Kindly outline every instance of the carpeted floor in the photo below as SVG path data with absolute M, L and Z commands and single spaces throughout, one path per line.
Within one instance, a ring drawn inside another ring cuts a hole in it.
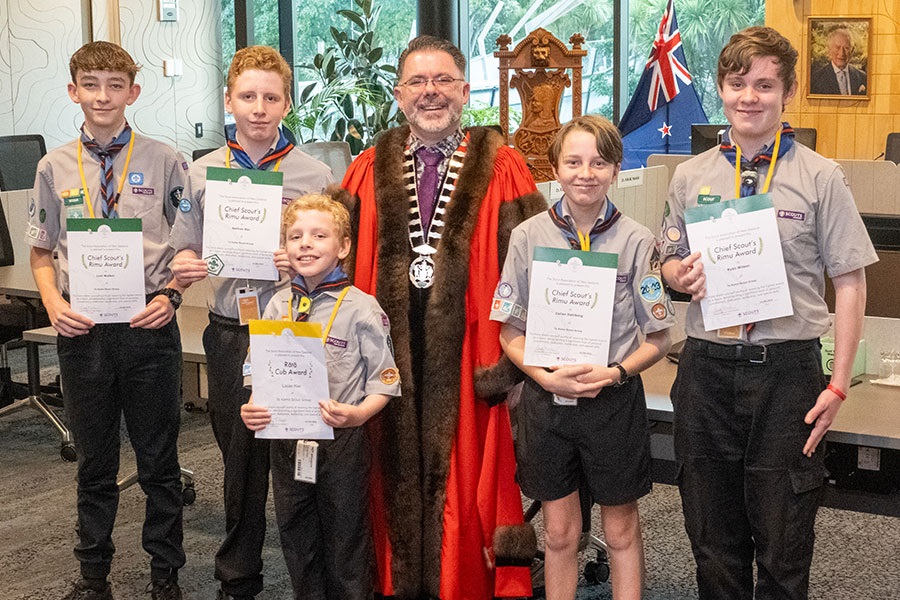
M 38 413 L 28 410 L 0 418 L 0 578 L 0 600 L 61 600 L 79 573 L 72 551 L 75 535 L 75 465 L 59 459 L 57 435 Z M 900 597 L 900 519 L 822 508 L 817 523 L 817 540 L 810 595 L 812 599 L 862 600 L 894 600 Z M 213 578 L 213 558 L 222 533 L 221 463 L 205 414 L 183 413 L 180 452 L 182 465 L 195 471 L 197 501 L 184 509 L 187 563 L 180 576 L 185 600 L 213 600 L 217 586 Z M 652 493 L 640 502 L 648 568 L 646 599 L 651 600 L 674 600 L 696 598 L 692 559 L 684 532 L 677 489 L 666 485 L 656 485 Z M 144 593 L 149 571 L 148 558 L 139 545 L 144 496 L 136 486 L 122 493 L 114 538 L 117 548 L 111 579 L 117 600 L 134 600 L 150 597 Z M 271 518 L 264 554 L 266 589 L 259 600 L 289 600 L 290 587 Z M 579 591 L 578 600 L 611 599 L 608 583 L 593 586 L 583 585 Z M 133 457 L 125 440 L 122 452 L 122 472 L 133 470 Z M 593 528 L 599 531 L 599 516 L 595 508 Z

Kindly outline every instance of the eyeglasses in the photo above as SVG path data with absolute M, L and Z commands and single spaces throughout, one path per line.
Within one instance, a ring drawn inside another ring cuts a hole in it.
M 430 81 L 437 90 L 446 90 L 452 88 L 454 84 L 465 80 L 461 78 L 456 78 L 446 75 L 433 78 L 414 77 L 399 85 L 408 88 L 413 91 L 419 92 L 424 91 Z

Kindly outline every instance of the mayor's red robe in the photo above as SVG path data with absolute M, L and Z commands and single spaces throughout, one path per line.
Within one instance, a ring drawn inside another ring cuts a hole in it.
M 355 235 L 353 248 L 344 265 L 357 288 L 375 295 L 390 319 L 396 360 L 401 374 L 402 397 L 391 400 L 375 427 L 378 449 L 373 470 L 373 512 L 379 593 L 405 598 L 431 597 L 446 600 L 484 600 L 531 595 L 529 563 L 535 546 L 533 528 L 522 524 L 521 494 L 515 481 L 515 463 L 508 411 L 503 399 L 520 374 L 504 356 L 499 344 L 499 323 L 489 320 L 492 296 L 503 264 L 511 228 L 547 207 L 521 157 L 491 128 L 468 129 L 468 151 L 445 215 L 445 226 L 435 254 L 435 279 L 425 310 L 427 342 L 423 351 L 410 338 L 410 285 L 408 271 L 411 259 L 408 225 L 409 194 L 401 182 L 408 126 L 386 131 L 376 145 L 356 158 L 343 180 L 344 200 L 351 212 Z M 411 352 L 424 352 L 421 423 L 416 412 Z

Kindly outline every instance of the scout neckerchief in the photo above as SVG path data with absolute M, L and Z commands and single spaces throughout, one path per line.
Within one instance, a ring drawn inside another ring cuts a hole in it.
M 270 164 L 274 163 L 273 171 L 278 171 L 281 161 L 295 146 L 295 141 L 292 135 L 283 127 L 278 128 L 279 135 L 274 148 L 270 150 L 255 164 L 236 139 L 236 124 L 230 124 L 225 126 L 226 143 L 227 147 L 226 162 L 226 167 L 231 168 L 231 156 L 241 168 L 256 170 L 266 170 Z
M 296 321 L 307 321 L 311 310 L 313 301 L 323 293 L 327 291 L 334 291 L 343 290 L 333 311 L 328 327 L 330 330 L 330 324 L 344 295 L 351 284 L 346 274 L 338 264 L 311 292 L 307 289 L 305 280 L 302 275 L 297 275 L 291 282 L 292 298 L 289 302 L 289 316 L 296 309 Z
M 598 221 L 587 235 L 581 232 L 563 216 L 563 198 L 556 202 L 548 211 L 552 222 L 562 231 L 569 243 L 570 247 L 574 250 L 590 251 L 591 245 L 602 233 L 606 231 L 621 217 L 621 213 L 608 197 L 606 200 L 607 208 L 603 219 Z
M 450 157 L 447 171 L 439 188 L 438 198 L 434 208 L 434 212 L 426 232 L 421 219 L 417 194 L 416 168 L 412 152 L 408 144 L 404 150 L 403 182 L 410 198 L 408 230 L 411 247 L 418 256 L 410 263 L 409 272 L 410 281 L 416 288 L 430 288 L 434 281 L 434 261 L 431 255 L 436 252 L 444 225 L 444 215 L 447 204 L 450 200 L 465 158 L 469 137 L 467 133 Z
M 732 144 L 730 140 L 730 126 L 725 132 L 720 149 L 723 154 L 735 168 L 735 197 L 746 197 L 757 193 L 758 177 L 758 169 L 764 162 L 769 164 L 765 181 L 761 193 L 768 193 L 778 158 L 782 158 L 792 147 L 794 143 L 794 131 L 786 121 L 776 135 L 774 143 L 771 147 L 767 146 L 751 160 L 743 159 L 741 155 L 741 148 L 736 144 Z
M 104 148 L 95 140 L 89 137 L 83 124 L 77 150 L 77 161 L 81 183 L 89 213 L 91 218 L 95 218 L 93 206 L 85 176 L 83 165 L 82 148 L 86 148 L 101 164 L 101 188 L 102 214 L 103 218 L 117 218 L 117 207 L 132 154 L 134 142 L 134 134 L 126 120 L 124 129 L 109 145 Z M 125 163 L 116 188 L 114 186 L 113 164 L 117 155 L 128 143 L 128 150 Z

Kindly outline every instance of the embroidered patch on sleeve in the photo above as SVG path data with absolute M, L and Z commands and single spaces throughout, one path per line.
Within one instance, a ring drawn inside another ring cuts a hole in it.
M 389 368 L 381 371 L 380 378 L 381 382 L 385 385 L 393 385 L 399 382 L 400 377 L 397 368 Z

